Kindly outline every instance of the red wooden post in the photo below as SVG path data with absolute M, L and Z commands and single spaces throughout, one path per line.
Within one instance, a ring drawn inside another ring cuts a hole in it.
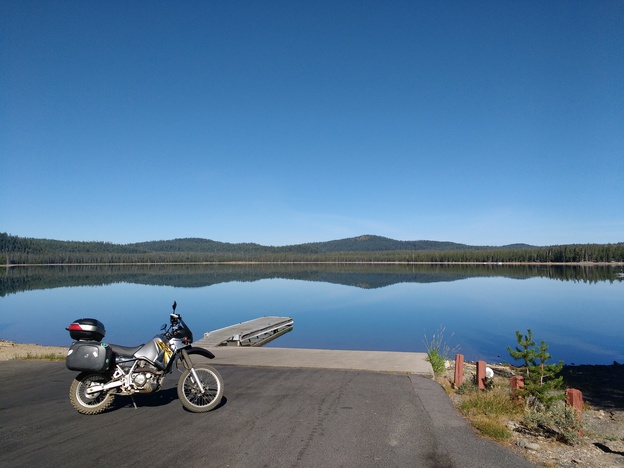
M 454 383 L 455 388 L 458 388 L 463 382 L 463 376 L 464 356 L 461 354 L 456 354 L 455 362 Z
M 582 392 L 579 390 L 570 388 L 565 391 L 565 396 L 567 404 L 572 407 L 576 410 L 577 419 L 580 420 L 582 419 L 583 409 L 583 401 Z
M 524 389 L 524 379 L 522 375 L 514 375 L 510 380 L 510 385 L 512 394 L 514 397 L 518 397 L 519 395 L 518 391 Z
M 566 389 L 565 395 L 566 403 L 570 406 L 574 408 L 576 415 L 578 421 L 582 420 L 583 414 L 583 403 L 582 392 L 579 390 L 569 388 L 571 389 Z M 582 428 L 579 432 L 579 436 L 583 437 L 583 431 Z
M 484 361 L 478 361 L 476 366 L 477 372 L 477 381 L 478 387 L 481 391 L 486 389 L 485 383 L 486 375 L 486 362 Z

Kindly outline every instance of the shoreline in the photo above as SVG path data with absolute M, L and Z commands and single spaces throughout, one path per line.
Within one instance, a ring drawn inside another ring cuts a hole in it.
M 9 354 L 9 351 L 22 352 L 21 353 L 35 351 L 45 354 L 63 352 L 63 357 L 69 346 L 51 345 L 43 345 L 35 343 L 22 343 L 0 338 L 0 361 L 6 360 L 3 356 Z M 564 364 L 562 374 L 566 373 L 566 369 L 571 370 L 591 372 L 593 370 L 601 370 L 606 371 L 611 369 L 617 373 L 621 371 L 624 375 L 624 364 L 613 360 L 613 364 Z M 487 365 L 498 367 L 503 364 L 488 361 Z M 473 364 L 477 361 L 466 361 L 466 364 Z M 511 365 L 503 365 L 507 367 L 516 367 Z M 624 396 L 624 386 L 622 392 Z
M 413 265 L 474 265 L 497 266 L 525 266 L 529 265 L 540 266 L 559 266 L 606 267 L 610 266 L 617 267 L 624 267 L 624 262 L 429 262 L 407 261 L 305 261 L 279 261 L 275 262 L 259 261 L 219 261 L 197 262 L 104 262 L 82 263 L 33 263 L 11 264 L 0 264 L 1 268 L 40 266 L 141 266 L 164 265 L 276 265 L 308 264 L 329 265 Z
M 45 345 L 34 343 L 27 343 L 17 342 L 0 337 L 0 360 L 7 360 L 2 358 L 3 353 L 6 354 L 6 349 L 27 350 L 31 348 L 42 352 L 56 352 L 60 350 L 66 351 L 69 347 L 69 345 L 65 346 L 59 345 Z M 614 361 L 610 364 L 564 364 L 563 369 L 584 369 L 588 370 L 595 369 L 609 369 L 611 368 L 624 371 L 624 364 Z M 500 366 L 504 364 L 501 364 L 493 361 L 486 363 L 491 366 Z M 477 361 L 472 361 L 468 360 L 466 364 L 473 364 Z M 506 365 L 510 367 L 515 367 L 511 365 Z
M 54 356 L 54 360 L 59 359 L 65 359 L 69 346 L 58 346 L 42 345 L 31 343 L 18 343 L 8 340 L 0 339 L 0 361 L 19 360 L 33 359 L 50 360 Z

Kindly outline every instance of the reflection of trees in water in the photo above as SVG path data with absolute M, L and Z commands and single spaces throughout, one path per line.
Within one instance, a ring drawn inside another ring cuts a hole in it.
M 192 288 L 230 282 L 249 282 L 264 279 L 286 279 L 332 283 L 369 289 L 383 287 L 399 283 L 423 283 L 446 282 L 475 277 L 502 277 L 520 279 L 538 277 L 569 281 L 593 282 L 622 280 L 616 277 L 617 271 L 610 267 L 543 265 L 494 265 L 458 264 L 452 265 L 392 264 L 211 264 L 181 264 L 177 265 L 105 265 L 8 267 L 0 279 L 0 296 L 22 291 L 79 286 L 99 286 L 117 283 L 128 283 Z

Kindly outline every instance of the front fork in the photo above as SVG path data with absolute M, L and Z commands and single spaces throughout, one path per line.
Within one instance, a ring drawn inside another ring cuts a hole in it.
M 190 371 L 201 393 L 205 393 L 205 390 L 200 379 L 199 378 L 192 364 L 192 362 L 188 354 L 185 349 L 181 349 L 182 360 L 183 364 L 186 369 Z

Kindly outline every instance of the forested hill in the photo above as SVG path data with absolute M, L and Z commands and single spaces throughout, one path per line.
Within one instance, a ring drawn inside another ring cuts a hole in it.
M 205 253 L 266 253 L 274 251 L 274 247 L 268 247 L 253 243 L 239 243 L 235 244 L 215 241 L 207 239 L 197 238 L 185 238 L 181 239 L 144 242 L 125 245 L 144 252 L 182 252 Z
M 474 246 L 456 243 L 423 240 L 417 241 L 400 241 L 373 235 L 368 235 L 331 241 L 283 246 L 265 246 L 253 243 L 227 243 L 198 238 L 191 238 L 124 244 L 115 244 L 103 242 L 83 242 L 25 238 L 0 233 L 0 265 L 18 264 L 119 263 L 229 262 L 364 262 L 379 261 L 402 262 L 624 262 L 624 244 L 584 245 L 568 245 L 541 247 L 519 244 L 500 246 Z
M 423 240 L 415 241 L 400 241 L 380 236 L 368 235 L 324 242 L 308 243 L 277 247 L 250 243 L 228 243 L 200 238 L 187 238 L 126 244 L 115 244 L 104 242 L 89 242 L 63 241 L 44 239 L 22 238 L 4 233 L 0 233 L 0 251 L 10 253 L 28 253 L 37 254 L 49 251 L 60 251 L 72 253 L 118 253 L 123 254 L 183 252 L 224 254 L 255 253 L 321 253 L 354 252 L 411 251 L 448 251 L 519 248 L 533 248 L 525 244 L 497 247 L 473 246 L 458 243 Z
M 145 249 L 152 252 L 186 252 L 237 253 L 243 252 L 266 253 L 278 252 L 287 253 L 322 253 L 359 252 L 410 251 L 450 251 L 479 250 L 495 248 L 500 249 L 534 248 L 526 244 L 516 244 L 499 247 L 475 246 L 450 242 L 444 242 L 423 240 L 415 241 L 400 241 L 384 237 L 372 235 L 363 235 L 358 237 L 323 242 L 299 244 L 280 247 L 270 247 L 252 243 L 231 244 L 196 238 L 149 242 L 133 244 L 131 246 Z
M 317 243 L 303 244 L 292 248 L 301 248 L 305 246 L 314 251 L 321 253 L 344 252 L 370 252 L 393 251 L 449 251 L 480 250 L 494 248 L 487 246 L 473 246 L 450 242 L 445 242 L 425 240 L 413 241 L 400 241 L 373 235 L 364 235 L 357 237 Z M 512 246 L 493 247 L 498 249 L 519 248 L 529 248 L 533 247 L 525 244 L 517 244 Z

